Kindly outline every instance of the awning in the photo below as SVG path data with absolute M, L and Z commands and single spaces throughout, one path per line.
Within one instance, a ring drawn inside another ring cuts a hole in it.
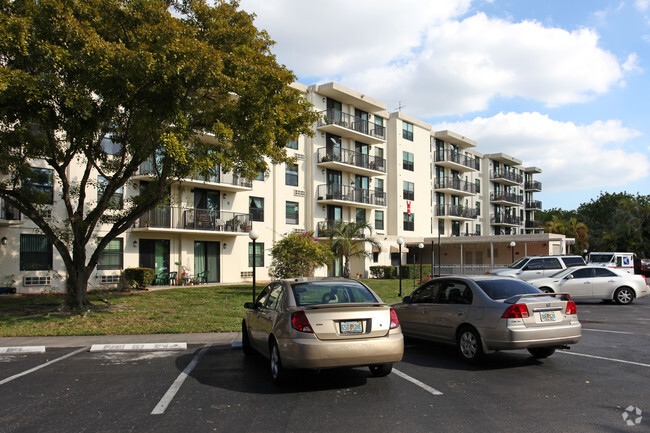
M 390 252 L 393 253 L 399 253 L 399 248 L 400 247 L 391 245 L 390 248 Z M 402 246 L 402 253 L 408 253 L 409 251 L 409 250 L 406 246 Z

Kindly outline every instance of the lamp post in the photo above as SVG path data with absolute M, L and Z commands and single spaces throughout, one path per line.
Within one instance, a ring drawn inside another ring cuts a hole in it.
M 255 295 L 256 289 L 256 240 L 259 238 L 260 234 L 257 230 L 253 229 L 249 233 L 249 237 L 252 241 L 252 262 L 253 268 L 252 279 L 253 277 L 252 295 L 253 303 L 255 302 L 256 294 Z
M 422 254 L 424 246 L 423 242 L 418 244 L 420 259 L 420 275 L 419 279 L 421 285 L 422 282 L 422 275 L 423 259 Z
M 401 256 L 402 252 L 402 246 L 404 243 L 404 241 L 402 237 L 398 237 L 396 241 L 399 247 L 399 296 L 401 299 L 402 293 L 402 262 L 401 264 L 402 258 Z
M 586 263 L 587 261 L 587 259 L 588 251 L 589 250 L 585 249 L 583 251 L 583 258 L 585 261 Z
M 511 241 L 510 244 L 511 249 L 512 263 L 514 263 L 514 248 L 516 245 L 517 244 L 513 241 Z

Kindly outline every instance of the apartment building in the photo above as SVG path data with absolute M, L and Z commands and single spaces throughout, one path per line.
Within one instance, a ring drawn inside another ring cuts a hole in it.
M 105 288 L 119 284 L 123 269 L 133 267 L 149 267 L 166 276 L 161 282 L 168 284 L 186 275 L 200 275 L 203 283 L 235 283 L 250 280 L 254 263 L 258 280 L 269 280 L 270 247 L 289 232 L 314 232 L 318 238 L 328 238 L 330 229 L 338 222 L 367 221 L 374 227 L 372 235 L 382 243 L 382 250 L 373 251 L 373 259 L 352 262 L 352 273 L 367 276 L 370 266 L 406 263 L 415 259 L 413 246 L 424 243 L 418 258 L 433 262 L 436 251 L 431 243 L 436 239 L 445 239 L 446 261 L 494 263 L 494 244 L 510 244 L 512 236 L 523 236 L 540 231 L 533 217 L 542 204 L 533 197 L 542 188 L 535 176 L 542 172 L 538 167 L 522 167 L 522 161 L 504 154 L 480 154 L 476 141 L 451 131 L 433 131 L 431 125 L 400 111 L 388 113 L 386 103 L 336 83 L 307 85 L 293 84 L 322 116 L 313 127 L 314 135 L 287 144 L 288 153 L 296 158 L 294 163 L 272 167 L 252 181 L 219 171 L 214 177 L 184 179 L 175 183 L 170 190 L 170 203 L 140 217 L 133 227 L 113 241 L 105 251 L 89 284 L 90 288 Z M 34 224 L 1 202 L 0 207 L 0 281 L 12 279 L 20 293 L 64 290 L 65 267 L 43 235 L 36 233 Z M 138 193 L 151 178 L 151 166 L 143 164 L 134 179 L 136 186 L 119 192 L 115 198 L 116 203 Z M 52 192 L 52 213 L 63 212 L 58 206 L 55 174 L 41 163 L 35 161 L 35 167 L 43 171 L 43 188 Z M 556 252 L 559 238 L 537 235 L 529 245 L 530 250 Z M 327 269 L 318 269 L 317 275 L 340 274 L 343 263 L 339 260 Z M 254 228 L 260 235 L 254 245 L 248 234 Z M 399 256 L 398 237 L 406 242 Z M 107 227 L 99 227 L 97 237 L 107 232 Z M 465 246 L 461 252 L 452 249 L 456 244 Z M 486 241 L 492 246 L 485 252 Z

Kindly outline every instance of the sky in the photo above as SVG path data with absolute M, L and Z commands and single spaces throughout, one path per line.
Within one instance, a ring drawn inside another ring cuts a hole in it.
M 542 192 L 535 195 L 546 211 L 553 208 L 572 210 L 599 197 L 601 193 L 650 194 L 650 0 L 605 1 L 596 0 L 240 0 L 240 8 L 256 15 L 255 26 L 266 31 L 276 43 L 272 50 L 279 63 L 293 71 L 299 83 L 310 85 L 333 81 L 387 103 L 389 113 L 398 110 L 431 124 L 434 130 L 450 130 L 477 141 L 476 150 L 484 154 L 502 152 L 521 160 L 524 166 L 541 167 Z

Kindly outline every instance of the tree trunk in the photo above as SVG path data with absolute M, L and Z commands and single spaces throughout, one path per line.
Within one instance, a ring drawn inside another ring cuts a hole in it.
M 348 278 L 350 277 L 351 269 L 350 261 L 349 257 L 346 256 L 343 270 L 342 275 L 344 278 Z
M 87 298 L 87 294 L 88 282 L 90 274 L 86 271 L 84 266 L 79 266 L 68 270 L 68 275 L 66 284 L 67 288 L 66 307 L 73 310 L 82 310 L 91 305 Z

